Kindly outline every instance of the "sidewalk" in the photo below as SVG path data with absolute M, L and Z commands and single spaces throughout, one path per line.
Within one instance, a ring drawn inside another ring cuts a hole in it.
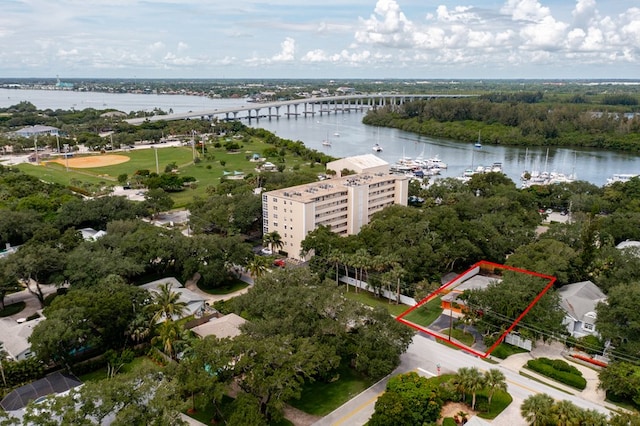
M 215 302 L 223 300 L 228 300 L 240 295 L 247 293 L 254 283 L 252 277 L 244 272 L 241 272 L 240 280 L 248 284 L 248 286 L 242 289 L 232 293 L 217 295 L 211 294 L 206 292 L 202 290 L 197 286 L 197 282 L 199 278 L 193 278 L 185 282 L 184 286 L 188 289 L 201 296 L 205 299 L 207 303 L 212 306 Z
M 619 409 L 619 408 L 604 401 L 606 397 L 604 390 L 598 389 L 599 382 L 597 370 L 572 361 L 569 357 L 565 356 L 567 353 L 563 344 L 555 341 L 550 344 L 539 344 L 529 353 L 523 353 L 512 355 L 500 362 L 502 366 L 518 373 L 523 370 L 529 360 L 543 357 L 551 359 L 562 359 L 578 369 L 586 380 L 587 384 L 586 388 L 582 391 L 575 389 L 526 369 L 523 372 L 539 381 L 574 395 L 580 396 L 586 400 L 600 404 L 610 409 Z

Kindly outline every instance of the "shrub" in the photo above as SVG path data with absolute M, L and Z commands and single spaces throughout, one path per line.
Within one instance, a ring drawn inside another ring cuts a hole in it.
M 586 381 L 579 370 L 562 360 L 551 360 L 547 358 L 538 358 L 527 362 L 527 366 L 528 368 L 545 376 L 575 388 L 582 390 L 586 387 Z

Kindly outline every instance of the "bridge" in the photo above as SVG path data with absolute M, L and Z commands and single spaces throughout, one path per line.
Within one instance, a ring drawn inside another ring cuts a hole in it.
M 366 95 L 355 95 L 316 97 L 292 100 L 260 103 L 251 103 L 246 106 L 240 107 L 213 109 L 144 117 L 124 120 L 130 124 L 137 125 L 147 122 L 198 119 L 212 120 L 214 118 L 225 120 L 237 120 L 241 118 L 250 120 L 264 118 L 272 119 L 283 116 L 287 118 L 319 114 L 319 115 L 332 113 L 357 111 L 389 105 L 401 105 L 406 102 L 418 99 L 453 98 L 471 97 L 476 95 L 446 94 L 368 94 Z M 281 115 L 280 110 L 286 108 L 286 112 Z M 246 116 L 239 115 L 246 112 Z

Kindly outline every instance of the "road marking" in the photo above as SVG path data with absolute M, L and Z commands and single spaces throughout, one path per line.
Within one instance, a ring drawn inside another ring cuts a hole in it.
M 421 368 L 417 368 L 417 370 L 419 370 L 421 372 L 431 376 L 434 377 L 437 375 Z
M 381 395 L 385 392 L 381 392 L 376 395 L 364 403 L 359 406 L 354 410 L 353 410 L 347 415 L 346 415 L 333 424 L 333 426 L 337 426 L 340 425 L 357 413 L 369 405 Z

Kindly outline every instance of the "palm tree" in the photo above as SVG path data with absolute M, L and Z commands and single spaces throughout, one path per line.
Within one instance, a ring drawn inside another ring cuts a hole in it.
M 566 400 L 561 400 L 554 404 L 552 408 L 552 417 L 554 420 L 553 424 L 560 426 L 580 426 L 580 410 L 575 404 L 570 401 Z
M 327 261 L 331 263 L 335 267 L 336 273 L 336 285 L 339 286 L 339 268 L 342 258 L 342 253 L 338 250 L 332 249 L 329 253 L 327 257 Z
M 284 247 L 284 243 L 281 238 L 280 234 L 276 231 L 265 234 L 263 237 L 263 244 L 267 244 L 272 252 L 275 250 L 279 250 Z
M 552 397 L 543 393 L 529 396 L 528 398 L 524 400 L 521 406 L 521 414 L 530 426 L 545 426 L 552 423 L 552 408 L 554 401 Z
M 149 308 L 153 315 L 151 321 L 155 323 L 164 317 L 165 322 L 169 322 L 173 321 L 173 316 L 181 317 L 187 307 L 187 303 L 179 301 L 180 294 L 172 291 L 172 283 L 168 282 L 159 285 L 159 291 L 152 296 L 152 301 Z
M 580 411 L 580 419 L 579 424 L 583 425 L 596 426 L 608 426 L 610 423 L 608 417 L 604 414 L 594 409 L 584 409 Z
M 466 385 L 467 391 L 472 393 L 472 404 L 471 406 L 472 410 L 475 410 L 476 396 L 477 392 L 481 390 L 485 387 L 484 378 L 478 368 L 474 367 L 470 369 Z
M 136 344 L 140 343 L 146 339 L 151 333 L 151 329 L 149 326 L 148 316 L 139 313 L 129 324 L 126 331 L 127 336 Z
M 498 390 L 505 391 L 506 393 L 507 387 L 506 378 L 504 374 L 500 370 L 496 369 L 491 369 L 484 372 L 484 380 L 485 386 L 488 390 L 488 402 L 490 408 L 493 394 Z
M 152 338 L 152 344 L 161 343 L 163 347 L 163 351 L 172 359 L 176 359 L 175 348 L 176 344 L 181 341 L 182 335 L 182 327 L 179 323 L 171 321 L 165 321 L 158 326 L 157 335 Z
M 247 268 L 253 278 L 259 278 L 263 276 L 267 272 L 268 268 L 268 258 L 261 256 L 255 255 L 252 259 L 247 266 Z

